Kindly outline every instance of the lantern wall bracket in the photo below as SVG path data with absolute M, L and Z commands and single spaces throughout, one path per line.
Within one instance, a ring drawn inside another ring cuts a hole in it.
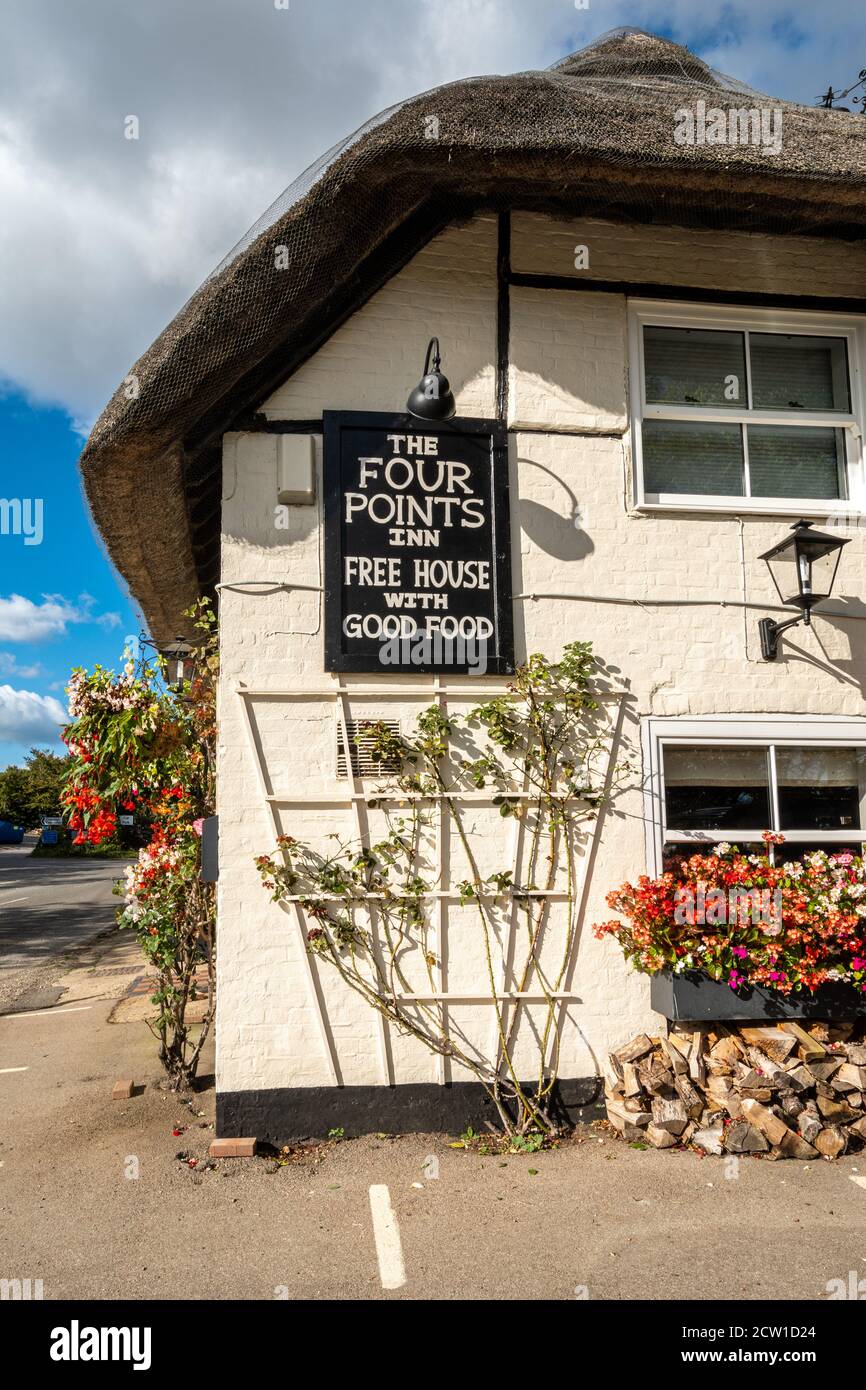
M 780 623 L 770 618 L 764 618 L 758 623 L 760 637 L 762 658 L 767 661 L 775 661 L 778 655 L 778 643 L 780 635 L 783 631 L 801 623 L 807 626 L 811 626 L 811 613 L 807 610 L 802 614 Z

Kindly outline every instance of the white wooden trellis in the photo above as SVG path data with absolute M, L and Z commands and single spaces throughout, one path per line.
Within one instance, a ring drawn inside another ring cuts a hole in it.
M 564 989 L 549 992 L 516 990 L 512 980 L 517 932 L 517 914 L 520 897 L 559 901 L 569 899 L 567 890 L 523 890 L 511 896 L 506 939 L 499 964 L 498 992 L 452 993 L 447 987 L 448 903 L 460 901 L 461 891 L 450 888 L 450 823 L 446 802 L 491 804 L 503 794 L 499 789 L 439 793 L 382 792 L 381 788 L 364 790 L 367 779 L 356 773 L 347 729 L 352 720 L 349 698 L 370 700 L 433 701 L 446 714 L 448 696 L 486 701 L 508 691 L 507 682 L 489 681 L 483 686 L 442 684 L 434 675 L 431 688 L 420 685 L 346 685 L 342 681 L 325 688 L 236 688 L 259 787 L 275 838 L 281 833 L 276 808 L 295 805 L 351 809 L 360 842 L 368 839 L 367 803 L 419 801 L 437 804 L 436 831 L 437 889 L 427 890 L 419 896 L 436 904 L 437 989 L 433 992 L 395 994 L 395 1003 L 442 1003 L 442 1028 L 446 1039 L 449 1004 L 486 1004 L 495 1006 L 490 1055 L 497 1056 L 500 1025 L 507 1032 L 511 1011 L 527 1004 L 556 1000 L 555 1036 L 560 1039 L 568 1004 L 581 999 L 571 988 L 577 952 L 577 928 L 563 979 Z M 253 700 L 334 701 L 339 707 L 340 736 L 351 791 L 320 797 L 274 792 L 251 708 Z M 290 895 L 299 935 L 308 993 L 317 1024 L 326 1063 L 334 1085 L 343 1086 L 343 1078 L 315 958 L 307 949 L 307 932 L 301 895 Z M 611 724 L 604 771 L 604 790 L 610 789 L 625 710 L 626 691 L 595 693 L 598 703 L 618 706 Z M 604 802 L 572 892 L 575 924 L 582 919 L 604 816 Z M 383 1085 L 396 1085 L 389 1022 L 377 1011 L 380 1059 Z M 512 883 L 517 881 L 524 837 L 525 817 L 512 818 L 511 867 Z M 374 951 L 379 949 L 376 903 L 383 895 L 367 894 Z M 436 1053 L 436 1079 L 441 1085 L 451 1081 L 451 1059 Z M 534 800 L 525 778 L 523 789 L 506 793 L 511 800 Z M 505 895 L 492 890 L 487 896 L 492 899 Z M 345 901 L 337 895 L 323 900 Z

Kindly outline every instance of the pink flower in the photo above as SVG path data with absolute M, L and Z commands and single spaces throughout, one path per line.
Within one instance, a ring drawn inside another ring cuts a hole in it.
M 200 838 L 203 832 L 204 818 L 198 818 L 192 822 L 192 827 L 196 835 Z
M 736 946 L 731 948 L 732 954 L 741 960 L 745 958 L 748 953 L 746 948 L 742 946 Z

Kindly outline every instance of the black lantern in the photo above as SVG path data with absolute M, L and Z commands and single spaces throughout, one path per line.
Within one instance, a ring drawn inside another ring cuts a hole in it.
M 184 682 L 192 680 L 195 668 L 195 649 L 181 636 L 176 636 L 173 642 L 162 646 L 154 642 L 142 633 L 139 638 L 140 645 L 158 653 L 164 664 L 169 688 L 180 688 Z
M 170 686 L 179 687 L 192 678 L 194 670 L 194 648 L 181 636 L 177 636 L 173 642 L 159 648 L 159 653 L 166 665 L 168 682 Z
M 420 419 L 437 421 L 451 419 L 456 411 L 456 405 L 449 381 L 440 370 L 440 352 L 438 338 L 432 337 L 428 345 L 422 379 L 412 391 L 407 402 L 407 409 L 410 414 Z M 431 353 L 433 358 L 431 372 Z
M 801 622 L 810 626 L 812 606 L 831 596 L 842 548 L 850 539 L 816 531 L 811 522 L 800 520 L 791 529 L 791 535 L 759 557 L 766 562 L 783 606 L 800 608 L 801 614 L 780 624 L 767 617 L 759 622 L 762 655 L 765 660 L 775 660 L 778 653 L 778 638 L 782 631 Z

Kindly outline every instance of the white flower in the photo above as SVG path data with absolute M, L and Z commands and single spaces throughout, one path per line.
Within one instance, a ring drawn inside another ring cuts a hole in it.
M 714 848 L 712 852 L 715 855 L 720 857 L 729 853 L 732 847 L 730 843 L 726 842 L 719 842 Z

